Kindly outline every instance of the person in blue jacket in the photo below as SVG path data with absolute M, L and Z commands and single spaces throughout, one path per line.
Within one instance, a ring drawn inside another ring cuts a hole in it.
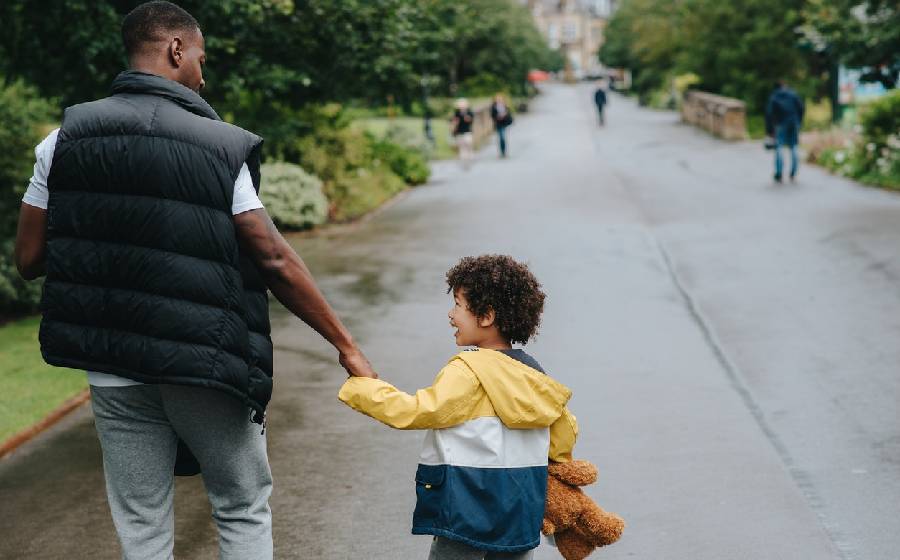
M 791 156 L 790 179 L 794 181 L 797 173 L 799 160 L 797 148 L 799 141 L 799 130 L 803 119 L 805 107 L 801 98 L 782 81 L 779 81 L 768 100 L 765 114 L 767 135 L 774 138 L 775 152 L 775 168 L 774 181 L 781 183 L 783 174 L 783 161 L 780 147 L 785 146 L 790 149 Z

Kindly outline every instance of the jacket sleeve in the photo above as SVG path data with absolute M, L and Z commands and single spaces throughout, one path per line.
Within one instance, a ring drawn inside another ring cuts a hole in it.
M 572 453 L 578 433 L 578 427 L 576 417 L 565 407 L 561 415 L 550 427 L 550 444 L 548 457 L 551 461 L 560 462 L 568 462 L 572 460 Z
M 439 373 L 431 387 L 419 390 L 413 395 L 401 391 L 385 381 L 368 378 L 350 377 L 340 389 L 338 398 L 350 407 L 391 427 L 399 429 L 439 429 L 457 425 L 467 420 L 477 401 L 475 397 L 480 387 L 477 378 L 473 374 L 457 363 L 450 363 Z

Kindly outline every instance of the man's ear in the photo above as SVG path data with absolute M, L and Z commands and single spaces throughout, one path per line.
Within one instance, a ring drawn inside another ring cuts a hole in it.
M 495 311 L 490 307 L 483 316 L 478 319 L 479 326 L 485 328 L 493 326 L 495 321 L 496 317 Z
M 170 42 L 168 48 L 168 56 L 170 64 L 175 68 L 179 68 L 184 61 L 184 44 L 181 38 L 175 36 Z

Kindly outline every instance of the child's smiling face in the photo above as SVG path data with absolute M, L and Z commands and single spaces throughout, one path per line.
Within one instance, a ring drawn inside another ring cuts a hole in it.
M 473 314 L 466 299 L 464 289 L 454 290 L 454 304 L 448 314 L 450 325 L 456 329 L 454 334 L 457 346 L 479 346 L 482 342 L 493 324 L 493 313 L 480 319 Z

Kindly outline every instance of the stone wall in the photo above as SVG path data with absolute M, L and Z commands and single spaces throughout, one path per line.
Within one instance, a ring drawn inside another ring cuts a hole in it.
M 743 102 L 736 99 L 699 91 L 688 90 L 684 95 L 681 110 L 682 121 L 704 129 L 718 137 L 729 140 L 741 140 L 747 138 L 746 121 L 746 108 Z

